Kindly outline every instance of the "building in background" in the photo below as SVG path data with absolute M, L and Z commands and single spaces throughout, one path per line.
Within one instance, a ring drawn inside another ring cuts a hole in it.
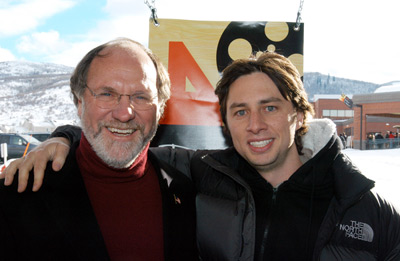
M 379 142 L 386 143 L 382 148 L 392 148 L 400 146 L 399 142 L 387 141 L 390 133 L 395 136 L 397 140 L 399 139 L 400 121 L 400 82 L 392 82 L 378 88 L 374 93 L 350 95 L 315 95 L 313 103 L 315 111 L 315 118 L 330 118 L 336 123 L 338 134 L 344 134 L 351 138 L 350 146 L 360 149 L 368 149 L 381 148 L 380 146 L 375 146 L 377 142 L 374 138 L 380 132 L 385 140 Z

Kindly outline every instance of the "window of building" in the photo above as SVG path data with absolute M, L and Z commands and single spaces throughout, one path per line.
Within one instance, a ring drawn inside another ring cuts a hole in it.
M 325 117 L 329 117 L 330 115 L 330 110 L 323 110 L 322 112 L 322 116 Z
M 323 110 L 322 112 L 322 116 L 325 117 L 347 117 L 349 118 L 354 117 L 354 111 L 352 110 Z
M 354 111 L 352 110 L 345 110 L 345 117 L 354 117 Z
M 344 117 L 345 115 L 345 110 L 338 110 L 338 114 L 337 112 L 338 117 Z

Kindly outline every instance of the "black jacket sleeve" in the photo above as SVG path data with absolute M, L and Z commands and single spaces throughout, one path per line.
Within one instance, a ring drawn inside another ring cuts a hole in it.
M 70 142 L 71 144 L 81 139 L 81 133 L 82 131 L 80 127 L 71 125 L 64 125 L 56 128 L 50 137 L 52 138 L 55 137 L 62 137 L 67 138 Z

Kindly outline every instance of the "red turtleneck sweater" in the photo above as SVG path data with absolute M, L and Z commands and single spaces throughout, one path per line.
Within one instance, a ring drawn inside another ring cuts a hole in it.
M 92 205 L 111 260 L 164 260 L 164 254 L 162 204 L 161 192 L 158 179 L 155 170 L 148 160 L 148 145 L 142 152 L 131 167 L 127 169 L 115 169 L 108 166 L 95 154 L 83 133 L 82 138 L 76 154 L 78 164 Z

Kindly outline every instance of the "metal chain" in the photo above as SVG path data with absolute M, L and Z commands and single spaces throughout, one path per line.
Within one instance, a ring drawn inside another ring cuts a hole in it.
M 151 12 L 151 19 L 153 22 L 155 26 L 159 26 L 157 14 L 157 9 L 155 7 L 155 0 L 151 0 L 151 2 L 150 4 L 148 0 L 144 0 L 144 2 L 149 8 Z
M 301 15 L 303 7 L 304 0 L 300 0 L 300 4 L 297 15 L 296 24 L 295 23 L 294 29 L 295 31 L 299 31 L 300 29 L 301 19 Z

